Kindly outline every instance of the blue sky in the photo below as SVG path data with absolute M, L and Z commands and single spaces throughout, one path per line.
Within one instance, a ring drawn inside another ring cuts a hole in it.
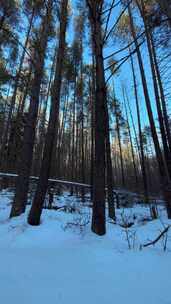
M 135 124 L 137 125 L 137 120 L 134 95 L 133 84 L 132 74 L 130 66 L 130 60 L 123 64 L 121 68 L 117 74 L 117 76 L 113 77 L 115 88 L 116 96 L 123 104 L 122 86 L 125 86 L 128 94 L 132 112 L 135 120 Z M 156 117 L 156 109 L 154 101 L 153 87 L 151 73 L 146 46 L 145 45 L 141 47 L 143 60 L 147 77 L 147 81 L 149 90 L 150 97 L 152 102 L 152 106 L 154 114 L 154 117 Z M 141 84 L 141 80 L 139 72 L 139 68 L 137 64 L 136 55 L 135 53 L 134 57 L 135 67 L 137 78 L 140 107 L 142 115 L 142 125 L 148 125 L 149 123 L 144 100 L 143 92 Z M 115 39 L 115 40 L 111 37 L 107 46 L 104 50 L 104 56 L 111 54 L 115 51 L 117 51 L 121 48 L 127 44 L 127 43 L 122 44 Z M 110 19 L 109 28 L 110 29 L 117 19 L 122 8 L 120 7 L 114 9 Z M 84 57 L 87 62 L 91 61 L 91 57 L 90 54 L 91 50 L 86 46 L 84 52 Z M 114 57 L 117 59 L 121 58 L 128 54 L 128 53 L 124 51 L 118 56 Z M 108 78 L 109 73 L 106 73 L 106 78 Z M 140 22 L 139 18 L 137 22 Z M 107 64 L 107 62 L 104 63 Z
M 122 90 L 121 88 L 123 84 L 126 87 L 129 98 L 133 116 L 135 120 L 135 124 L 137 125 L 135 102 L 134 96 L 133 87 L 132 75 L 130 67 L 130 61 L 124 63 L 121 68 L 117 76 L 114 77 L 114 80 L 116 96 L 122 103 L 123 101 Z M 146 47 L 145 45 L 141 47 L 145 69 L 147 77 L 147 81 L 151 100 L 154 114 L 156 118 L 156 109 L 154 100 L 153 87 L 150 68 L 147 51 Z M 139 68 L 136 62 L 136 55 L 134 55 L 135 61 L 135 66 L 138 84 L 138 89 L 140 105 L 142 116 L 141 114 L 142 120 L 142 125 L 148 125 L 148 118 L 145 105 L 144 99 L 139 72 Z M 110 38 L 108 46 L 104 50 L 104 56 L 108 55 L 113 52 L 118 50 L 126 44 L 121 44 L 118 40 L 113 41 L 113 38 Z M 73 27 L 73 19 L 75 14 L 77 14 L 76 1 L 74 0 L 73 2 L 72 18 L 70 22 L 70 25 L 67 32 L 67 40 L 70 44 L 72 41 L 74 36 Z M 119 14 L 121 8 L 119 7 L 114 9 L 111 17 L 109 25 L 109 30 L 113 24 L 116 20 Z M 87 63 L 91 63 L 91 51 L 86 42 L 84 48 L 84 58 Z M 24 41 L 24 31 L 19 34 L 21 41 Z M 123 57 L 128 52 L 124 52 L 115 58 L 117 59 Z M 26 24 L 22 24 L 24 30 L 26 27 L 27 22 L 24 23 Z M 88 41 L 88 32 L 86 28 L 86 37 Z M 137 20 L 140 22 L 140 19 Z M 108 79 L 108 74 L 107 77 Z

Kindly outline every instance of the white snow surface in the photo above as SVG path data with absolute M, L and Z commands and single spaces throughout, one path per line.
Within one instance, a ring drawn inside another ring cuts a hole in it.
M 165 211 L 160 207 L 160 220 L 150 221 L 145 223 L 141 222 L 142 217 L 149 217 L 149 209 L 142 206 L 137 206 L 125 210 L 124 213 L 129 221 L 136 217 L 134 225 L 129 229 L 130 241 L 132 249 L 128 249 L 125 230 L 118 225 L 107 222 L 107 232 L 105 236 L 100 237 L 92 233 L 89 224 L 80 228 L 77 224 L 87 222 L 91 212 L 89 208 L 80 208 L 81 213 L 72 214 L 63 211 L 43 210 L 41 225 L 37 227 L 33 227 L 27 224 L 28 206 L 26 214 L 9 221 L 10 203 L 12 199 L 10 192 L 3 190 L 0 194 L 0 303 L 6 304 L 99 304 L 171 304 L 171 230 L 168 234 L 167 249 L 164 253 L 162 242 L 161 240 L 154 246 L 140 249 L 140 245 L 156 238 L 165 225 L 171 224 L 166 217 Z M 56 203 L 63 205 L 69 204 L 80 205 L 75 198 L 70 197 L 65 192 Z M 118 224 L 122 222 L 121 216 L 122 209 L 117 211 Z

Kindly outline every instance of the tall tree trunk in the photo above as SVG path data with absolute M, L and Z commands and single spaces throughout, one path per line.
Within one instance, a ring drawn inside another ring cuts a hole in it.
M 80 83 L 81 88 L 80 92 L 81 104 L 81 182 L 84 183 L 85 183 L 85 162 L 84 145 L 84 104 L 83 87 L 83 55 L 82 40 L 82 36 L 81 39 L 81 54 L 80 73 L 80 77 L 81 85 Z M 82 202 L 85 202 L 85 192 L 83 187 L 82 186 L 81 192 Z
M 109 121 L 109 117 L 107 104 L 106 103 L 105 110 L 105 114 L 106 122 L 105 120 L 106 130 L 106 136 L 105 134 L 106 140 L 106 160 L 107 178 L 107 190 L 108 208 L 108 214 L 110 218 L 115 220 L 115 215 L 114 196 L 113 191 L 114 185 L 113 170 L 112 166 L 111 151 L 110 136 Z
M 14 199 L 10 215 L 10 217 L 17 216 L 24 212 L 27 200 L 28 191 L 29 185 L 29 179 L 32 161 L 33 155 L 33 151 L 35 135 L 35 131 L 39 106 L 39 100 L 40 88 L 42 80 L 43 74 L 44 62 L 47 44 L 50 28 L 51 14 L 52 12 L 53 0 L 49 0 L 46 9 L 46 14 L 43 18 L 42 22 L 42 26 L 40 26 L 41 33 L 40 34 L 40 43 L 34 51 L 34 77 L 32 86 L 31 91 L 31 95 L 28 115 L 24 133 L 23 148 L 22 146 L 21 154 L 19 157 L 18 172 L 18 176 L 16 180 L 16 190 Z
M 71 151 L 72 149 L 71 156 L 71 181 L 75 180 L 74 179 L 75 163 L 75 154 L 74 156 L 75 148 L 75 131 L 76 115 L 76 91 L 77 85 L 76 68 L 76 64 L 75 62 L 74 73 L 75 71 L 74 88 L 74 92 L 73 109 L 72 126 L 72 147 Z M 70 194 L 72 197 L 73 193 L 73 186 L 71 186 Z
M 126 102 L 126 97 L 128 100 L 128 96 L 125 97 L 126 91 L 125 93 L 123 89 L 124 107 L 125 105 L 126 118 L 128 131 L 129 139 L 131 147 L 132 161 L 134 170 L 134 174 L 136 189 L 138 189 L 138 177 L 136 165 L 135 159 L 135 155 L 134 150 L 132 138 L 130 125 L 128 115 L 127 107 Z
M 153 84 L 155 96 L 157 110 L 161 135 L 164 153 L 164 155 L 168 170 L 171 179 L 171 156 L 168 145 L 165 127 L 164 122 L 164 120 L 161 106 L 159 93 L 155 67 L 153 53 L 150 36 L 150 28 L 149 28 L 147 19 L 145 13 L 144 2 L 141 0 L 141 6 L 138 4 L 140 12 L 144 22 L 146 38 L 147 40 L 147 45 L 149 54 L 151 69 L 153 81 Z
M 48 107 L 48 102 L 50 95 L 50 91 L 53 77 L 54 73 L 55 63 L 56 53 L 56 49 L 55 51 L 52 63 L 49 80 L 47 91 L 47 92 L 44 103 L 43 107 L 43 111 L 42 118 L 40 124 L 41 124 L 40 126 L 39 141 L 37 155 L 37 159 L 35 160 L 36 164 L 36 168 L 33 169 L 35 169 L 34 172 L 35 175 L 38 176 L 40 172 L 42 158 L 42 154 L 44 145 L 44 141 L 46 132 L 46 118 Z
M 50 114 L 48 128 L 46 136 L 42 164 L 40 172 L 40 178 L 37 187 L 35 195 L 30 212 L 28 218 L 28 223 L 32 225 L 40 225 L 40 218 L 45 197 L 48 185 L 48 181 L 50 170 L 51 161 L 53 148 L 54 138 L 58 127 L 60 99 L 62 76 L 63 65 L 65 48 L 65 40 L 67 24 L 67 20 L 68 0 L 64 0 L 61 2 L 60 23 L 59 45 L 58 49 L 56 67 L 54 83 L 52 93 Z
M 93 204 L 92 227 L 92 231 L 99 235 L 103 235 L 106 231 L 105 222 L 105 109 L 107 101 L 106 90 L 105 77 L 104 73 L 103 50 L 102 25 L 101 17 L 101 13 L 103 1 L 87 1 L 87 5 L 89 10 L 89 16 L 91 27 L 93 46 L 93 50 L 95 59 L 96 69 L 96 86 L 95 109 L 95 158 L 94 167 L 93 190 Z
M 150 32 L 149 32 L 151 40 L 151 44 L 153 55 L 155 67 L 157 77 L 160 93 L 161 102 L 162 104 L 163 116 L 166 130 L 168 142 L 170 152 L 171 154 L 171 129 L 169 123 L 168 114 L 165 97 L 164 90 L 163 86 L 160 72 L 158 63 L 157 58 L 156 52 L 153 39 L 153 34 Z
M 134 64 L 132 56 L 130 56 L 131 62 L 131 66 L 133 78 L 134 87 L 134 91 L 136 106 L 137 117 L 138 123 L 139 140 L 140 152 L 140 159 L 141 167 L 143 182 L 144 194 L 145 202 L 148 202 L 149 198 L 149 194 L 148 185 L 146 168 L 145 161 L 144 147 L 143 140 L 141 122 L 140 111 L 139 104 L 137 88 L 136 76 L 135 73 Z
M 57 157 L 56 161 L 58 164 L 58 175 L 60 178 L 64 178 L 64 175 L 63 177 L 62 172 L 64 172 L 63 164 L 64 152 L 63 154 L 64 146 L 64 138 L 65 130 L 66 118 L 68 110 L 69 94 L 69 83 L 68 85 L 68 89 L 66 93 L 64 104 L 62 116 L 62 120 L 61 127 L 58 134 L 58 138 L 57 153 Z
M 121 176 L 122 183 L 122 187 L 125 188 L 126 185 L 125 180 L 124 164 L 122 148 L 121 137 L 120 126 L 119 115 L 117 111 L 117 105 L 115 100 L 114 110 L 116 122 L 116 128 L 118 143 L 119 145 L 120 159 Z M 114 91 L 114 84 L 113 86 L 113 93 Z M 115 94 L 114 96 L 114 101 L 115 99 Z
M 20 98 L 20 103 L 18 107 L 17 113 L 15 119 L 15 124 L 13 128 L 12 129 L 12 125 L 11 128 L 9 136 L 10 136 L 8 141 L 9 141 L 7 148 L 6 154 L 3 161 L 3 168 L 4 172 L 11 172 L 11 168 L 14 168 L 13 172 L 16 172 L 17 168 L 17 165 L 18 155 L 20 155 L 20 145 L 16 146 L 17 139 L 19 134 L 17 133 L 23 133 L 22 131 L 24 124 L 25 119 L 23 111 L 24 111 L 24 108 L 29 89 L 32 72 L 32 65 L 30 65 L 28 79 L 25 88 L 22 90 L 24 91 Z M 14 144 L 12 144 L 11 139 L 12 136 Z M 20 122 L 23 121 L 22 123 Z M 21 143 L 22 145 L 22 140 Z M 13 136 L 12 134 L 13 132 Z
M 94 169 L 94 163 L 95 145 L 95 133 L 94 135 L 95 127 L 95 115 L 94 102 L 96 89 L 95 76 L 95 65 L 94 54 L 92 54 L 92 71 L 91 76 L 92 80 L 90 81 L 89 79 L 90 87 L 90 99 L 91 105 L 90 103 L 91 115 L 91 166 L 90 175 L 91 193 L 91 200 L 93 203 L 93 187 Z
M 146 78 L 143 63 L 141 53 L 136 39 L 136 35 L 130 6 L 129 4 L 128 11 L 129 9 L 130 22 L 131 30 L 133 38 L 135 42 L 135 46 L 137 51 L 137 56 L 140 70 L 143 88 L 146 105 L 147 110 L 152 134 L 156 155 L 159 169 L 160 179 L 161 186 L 166 204 L 168 218 L 171 218 L 171 184 L 167 170 L 164 162 L 162 153 L 159 142 L 157 133 L 154 119 L 149 95 L 148 90 Z
M 22 69 L 26 51 L 28 43 L 31 30 L 33 22 L 34 16 L 34 10 L 33 8 L 32 13 L 30 19 L 25 42 L 20 62 L 19 68 L 17 72 L 14 85 L 14 89 L 13 94 L 11 100 L 10 107 L 7 120 L 5 131 L 3 135 L 3 137 L 1 149 L 1 163 L 4 162 L 4 156 L 5 158 L 4 152 L 6 145 L 8 141 L 9 131 L 10 133 L 10 127 L 12 120 L 12 116 L 14 109 L 16 101 L 17 91 L 21 74 Z

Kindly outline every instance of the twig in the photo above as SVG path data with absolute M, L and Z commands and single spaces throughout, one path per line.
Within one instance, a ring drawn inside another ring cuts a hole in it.
M 165 233 L 167 233 L 171 226 L 171 225 L 168 225 L 159 235 L 155 240 L 154 238 L 154 240 L 142 245 L 143 247 L 147 247 L 153 245 L 158 242 Z

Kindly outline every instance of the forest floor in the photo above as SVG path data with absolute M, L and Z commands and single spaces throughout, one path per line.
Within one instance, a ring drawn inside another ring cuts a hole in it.
M 151 221 L 148 208 L 139 205 L 125 209 L 124 214 L 122 209 L 117 210 L 117 224 L 107 222 L 107 234 L 102 237 L 97 236 L 91 232 L 89 222 L 91 210 L 87 207 L 82 208 L 76 198 L 69 197 L 66 192 L 57 201 L 58 205 L 76 206 L 76 213 L 71 213 L 61 209 L 57 211 L 45 210 L 43 212 L 41 225 L 37 227 L 28 226 L 27 221 L 28 206 L 26 214 L 12 220 L 8 219 L 10 209 L 11 193 L 3 190 L 0 194 L 0 303 L 5 304 L 86 304 L 126 304 L 171 304 L 171 228 L 167 236 L 167 248 L 164 252 L 164 237 L 152 247 L 142 248 L 142 244 L 155 239 L 166 226 L 171 223 L 168 221 L 163 207 L 159 208 L 160 219 Z M 122 228 L 123 222 L 134 222 L 133 226 L 128 229 Z

